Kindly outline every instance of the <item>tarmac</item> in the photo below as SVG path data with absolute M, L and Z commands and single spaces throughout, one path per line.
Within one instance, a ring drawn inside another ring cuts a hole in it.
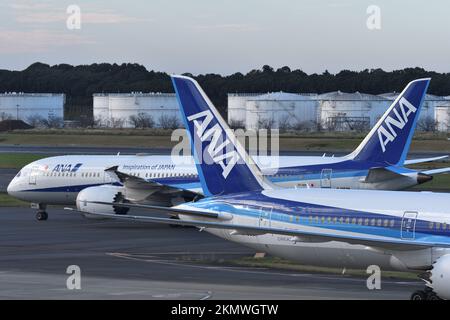
M 0 299 L 228 299 L 253 299 L 257 300 L 276 299 L 408 299 L 412 292 L 423 287 L 421 281 L 383 278 L 381 290 L 367 290 L 366 278 L 343 275 L 289 271 L 267 268 L 238 266 L 229 261 L 253 256 L 255 252 L 243 246 L 229 242 L 193 228 L 172 228 L 168 226 L 117 221 L 85 219 L 77 213 L 54 207 L 49 208 L 49 220 L 39 222 L 34 219 L 35 212 L 28 208 L 0 208 Z M 71 274 L 67 274 L 67 268 L 74 265 L 80 268 L 80 289 L 68 289 L 67 282 Z

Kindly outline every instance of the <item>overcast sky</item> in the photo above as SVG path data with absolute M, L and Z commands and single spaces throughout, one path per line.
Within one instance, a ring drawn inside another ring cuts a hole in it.
M 134 62 L 145 65 L 149 69 L 174 73 L 190 72 L 195 74 L 247 72 L 252 69 L 268 64 L 276 68 L 286 65 L 294 69 L 299 68 L 308 73 L 335 72 L 345 69 L 357 70 L 380 67 L 387 70 L 418 66 L 435 71 L 450 72 L 450 2 L 446 0 L 421 1 L 383 0 L 334 0 L 330 1 L 300 0 L 99 0 L 84 1 L 80 0 L 52 0 L 42 1 L 20 0 L 1 0 L 0 5 L 0 68 L 20 70 L 37 61 L 51 64 L 68 63 L 73 65 L 106 62 Z M 70 4 L 76 4 L 81 10 L 81 29 L 67 29 L 66 22 L 70 15 L 65 12 Z M 370 15 L 366 11 L 370 5 L 377 5 L 380 9 L 381 30 L 369 30 L 366 23 Z

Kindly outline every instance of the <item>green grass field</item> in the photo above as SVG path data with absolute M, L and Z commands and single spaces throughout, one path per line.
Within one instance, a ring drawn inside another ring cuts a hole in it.
M 17 153 L 0 153 L 0 168 L 4 168 L 19 169 L 28 164 L 39 159 L 46 157 L 47 156 L 39 154 Z
M 25 202 L 14 198 L 10 196 L 6 193 L 2 192 L 0 192 L 0 207 L 28 207 L 31 205 L 27 202 Z
M 173 147 L 179 141 L 171 141 L 171 131 L 154 129 L 142 130 L 118 129 L 98 130 L 65 129 L 63 130 L 36 130 L 16 131 L 5 133 L 0 133 L 0 144 L 17 145 L 60 146 L 107 146 L 130 147 L 169 148 Z M 366 134 L 334 133 L 324 132 L 320 133 L 282 134 L 279 141 L 280 145 L 280 150 L 289 151 L 299 151 L 304 150 L 326 152 L 330 153 L 339 151 L 346 152 L 352 151 L 363 139 Z M 445 135 L 420 134 L 415 136 L 411 146 L 411 152 L 435 152 L 450 153 L 450 142 Z

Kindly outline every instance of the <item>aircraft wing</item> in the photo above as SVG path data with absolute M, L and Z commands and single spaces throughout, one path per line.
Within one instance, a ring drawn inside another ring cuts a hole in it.
M 173 215 L 179 215 L 202 216 L 206 218 L 212 218 L 212 221 L 184 220 L 176 220 L 167 218 L 133 215 L 121 215 L 97 213 L 91 214 L 101 217 L 122 220 L 165 224 L 197 227 L 202 229 L 206 228 L 230 230 L 231 234 L 259 235 L 264 234 L 275 234 L 295 237 L 297 242 L 320 242 L 337 241 L 357 245 L 361 245 L 390 250 L 414 250 L 426 248 L 434 246 L 446 247 L 450 247 L 450 244 L 423 242 L 416 240 L 409 240 L 390 238 L 379 236 L 366 237 L 359 235 L 352 236 L 340 233 L 330 233 L 330 229 L 323 229 L 323 231 L 309 231 L 293 229 L 234 224 L 227 221 L 219 221 L 220 216 L 214 217 L 208 212 L 204 212 L 174 208 L 159 207 L 143 205 L 139 207 L 154 212 L 160 212 L 160 210 Z M 98 204 L 131 207 L 130 204 L 99 202 L 92 202 Z M 228 220 L 233 216 L 231 215 L 221 220 Z
M 448 155 L 443 155 L 445 156 L 440 156 L 436 157 L 426 158 L 414 159 L 406 160 L 404 161 L 404 165 L 408 165 L 421 163 L 430 162 L 436 161 L 448 158 L 450 156 Z
M 185 215 L 201 217 L 208 218 L 220 219 L 224 220 L 231 219 L 231 214 L 225 214 L 213 212 L 205 211 L 200 211 L 188 210 L 171 207 L 165 207 L 159 206 L 138 204 L 124 203 L 120 203 L 118 202 L 112 203 L 97 201 L 91 201 L 90 203 L 96 204 L 107 205 L 113 205 L 119 207 L 133 208 L 142 209 L 148 210 L 155 214 L 160 213 L 168 214 L 169 215 L 176 216 L 180 214 Z
M 447 168 L 429 169 L 431 170 L 419 171 L 424 174 L 431 175 L 440 174 L 450 172 L 450 167 L 445 167 Z
M 149 180 L 144 179 L 139 177 L 130 175 L 122 172 L 118 170 L 118 166 L 113 166 L 104 170 L 111 175 L 119 180 L 126 188 L 131 189 L 143 190 L 147 191 L 153 195 L 156 195 L 160 197 L 171 198 L 181 197 L 187 199 L 193 200 L 194 199 L 202 198 L 204 196 L 202 194 L 188 190 L 167 185 L 162 184 L 155 181 Z

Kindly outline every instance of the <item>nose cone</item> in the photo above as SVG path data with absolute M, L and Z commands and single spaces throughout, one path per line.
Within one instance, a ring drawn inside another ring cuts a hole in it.
M 417 182 L 418 184 L 422 184 L 426 182 L 431 181 L 433 178 L 433 176 L 422 173 L 418 173 L 417 176 Z
M 7 193 L 12 196 L 16 196 L 15 195 L 17 191 L 17 189 L 15 179 L 14 179 L 8 184 L 7 189 Z

